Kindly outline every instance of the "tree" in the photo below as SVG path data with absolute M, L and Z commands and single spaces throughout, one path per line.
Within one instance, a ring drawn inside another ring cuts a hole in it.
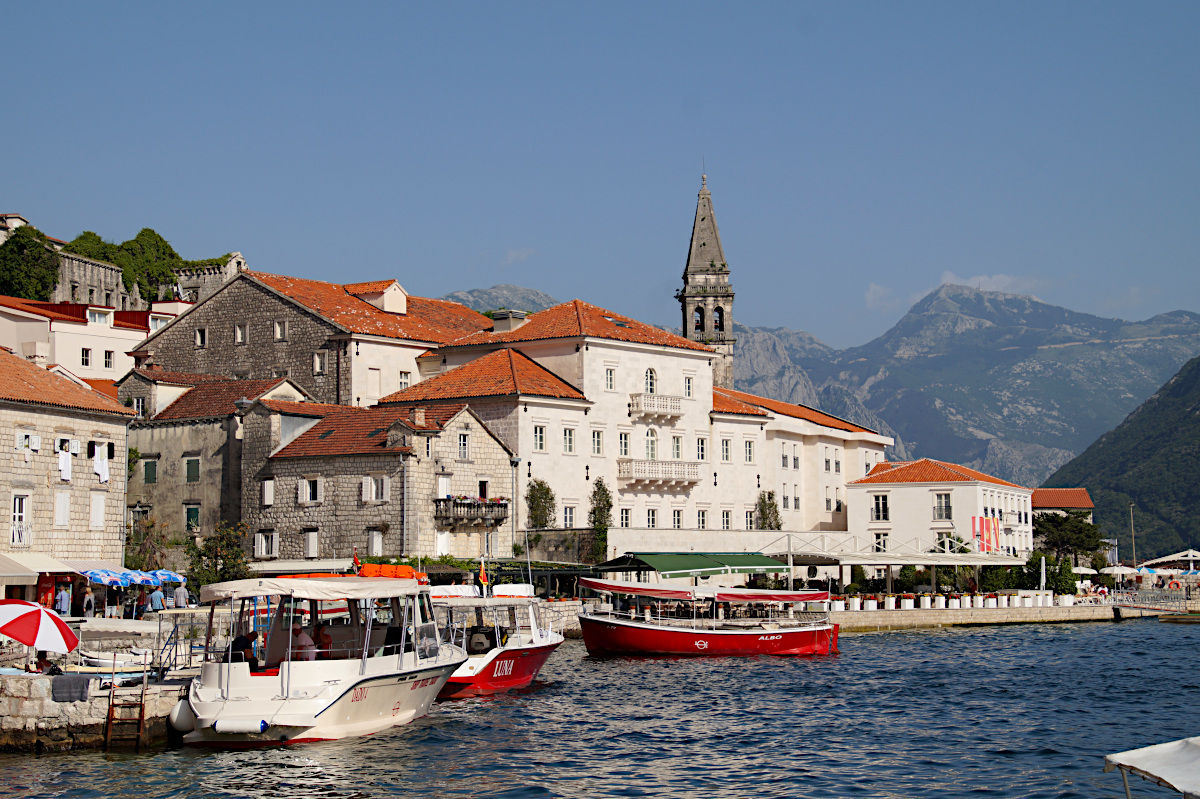
M 1074 563 L 1080 555 L 1088 555 L 1103 548 L 1104 544 L 1099 525 L 1087 522 L 1087 511 L 1069 510 L 1065 515 L 1056 513 L 1038 513 L 1034 515 L 1033 525 L 1035 539 L 1042 548 L 1055 553 L 1058 558 L 1070 557 Z
M 556 511 L 555 496 L 548 483 L 535 477 L 528 483 L 526 495 L 528 527 L 532 529 L 544 529 L 552 526 L 556 518 Z
M 184 261 L 166 239 L 150 228 L 143 228 L 134 238 L 120 244 L 105 241 L 93 231 L 85 231 L 63 247 L 64 251 L 113 264 L 122 267 L 122 280 L 126 288 L 131 291 L 136 283 L 143 298 L 151 301 L 157 297 L 159 287 L 173 285 L 177 279 L 174 270 L 207 266 L 222 266 L 229 260 L 229 254 L 216 258 L 194 261 Z
M 165 524 L 160 524 L 152 517 L 144 517 L 134 521 L 126 546 L 126 564 L 129 568 L 147 571 L 152 571 L 164 568 L 167 543 L 167 529 Z
M 588 516 L 588 525 L 598 533 L 606 533 L 611 525 L 613 501 L 611 493 L 602 478 L 597 478 L 590 498 L 590 508 Z
M 34 300 L 48 301 L 58 281 L 59 273 L 59 257 L 41 232 L 28 224 L 17 228 L 0 247 L 0 294 Z
M 193 585 L 198 586 L 219 582 L 248 578 L 254 575 L 247 562 L 245 548 L 250 533 L 244 522 L 233 526 L 222 520 L 213 533 L 203 538 L 199 546 L 194 540 L 188 542 L 186 550 L 191 562 L 188 573 Z
M 782 530 L 781 516 L 774 491 L 760 491 L 755 510 L 756 529 L 765 530 Z

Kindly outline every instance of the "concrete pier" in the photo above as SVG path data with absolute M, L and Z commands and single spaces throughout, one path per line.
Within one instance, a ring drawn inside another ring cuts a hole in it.
M 935 609 L 854 611 L 832 612 L 831 619 L 840 626 L 840 633 L 868 632 L 953 626 L 965 626 L 1086 622 L 1091 621 L 1114 621 L 1114 608 L 1110 605 L 1077 605 L 1066 607 Z M 1121 608 L 1121 618 L 1128 619 L 1160 615 L 1159 611 Z

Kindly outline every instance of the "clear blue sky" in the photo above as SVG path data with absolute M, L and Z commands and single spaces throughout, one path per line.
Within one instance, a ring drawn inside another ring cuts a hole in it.
M 1027 293 L 1078 310 L 1136 320 L 1178 308 L 1200 311 L 1200 2 L 1048 3 L 379 3 L 5 3 L 0 62 L 7 86 L 0 126 L 0 211 L 21 213 L 50 235 L 70 239 L 86 228 L 118 242 L 152 226 L 189 259 L 242 250 L 253 269 L 345 282 L 392 276 L 420 296 L 509 282 L 539 288 L 563 300 L 578 297 L 653 323 L 679 323 L 673 293 L 681 279 L 703 158 L 737 295 L 734 316 L 745 324 L 802 328 L 836 346 L 860 345 L 890 327 L 913 301 L 946 279 Z

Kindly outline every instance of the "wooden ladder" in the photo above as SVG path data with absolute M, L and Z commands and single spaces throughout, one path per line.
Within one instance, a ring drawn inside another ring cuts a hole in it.
M 140 748 L 144 742 L 146 717 L 145 707 L 148 679 L 145 672 L 140 688 L 133 689 L 123 688 L 119 694 L 116 679 L 110 684 L 110 693 L 105 735 L 105 748 L 113 746 L 114 742 L 132 741 L 135 748 Z M 137 715 L 124 715 L 131 708 L 137 708 Z M 138 725 L 135 732 L 128 727 L 134 724 Z

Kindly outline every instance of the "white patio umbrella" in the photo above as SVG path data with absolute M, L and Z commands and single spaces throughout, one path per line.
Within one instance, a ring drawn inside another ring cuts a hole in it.
M 1098 573 L 1096 570 L 1087 567 L 1079 566 L 1075 566 L 1072 570 L 1074 574 L 1087 575 L 1094 575 Z
M 1121 576 L 1136 574 L 1137 570 L 1130 567 L 1118 565 L 1118 566 L 1107 567 L 1101 570 L 1101 573 L 1110 575 Z

